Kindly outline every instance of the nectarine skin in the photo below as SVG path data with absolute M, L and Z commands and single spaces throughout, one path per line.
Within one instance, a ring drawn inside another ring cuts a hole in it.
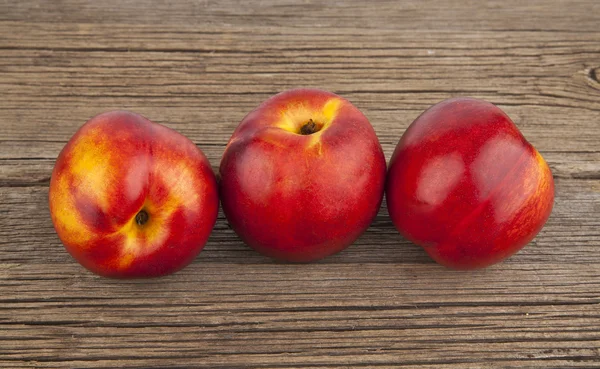
M 375 132 L 366 117 L 348 101 L 332 93 L 313 89 L 298 89 L 284 92 L 270 98 L 243 119 L 229 141 L 220 165 L 220 192 L 224 212 L 233 229 L 250 246 L 265 255 L 287 262 L 310 262 L 341 251 L 355 241 L 368 227 L 377 213 L 383 197 L 386 167 L 385 158 Z
M 506 114 L 490 102 L 469 98 L 455 98 L 438 103 L 427 110 L 412 123 L 399 142 L 390 162 L 386 184 L 386 197 L 389 213 L 395 226 L 406 238 L 423 247 L 432 258 L 441 264 L 454 269 L 472 269 L 485 267 L 509 257 L 530 242 L 541 229 L 551 213 L 554 196 L 554 183 L 550 169 L 540 154 L 524 137 Z
M 173 273 L 190 263 L 203 248 L 216 220 L 218 209 L 218 190 L 215 177 L 209 163 L 201 151 L 186 137 L 164 126 L 154 123 L 139 115 L 124 111 L 113 111 L 96 116 L 81 127 L 61 151 L 52 174 L 49 195 L 51 217 L 59 237 L 70 254 L 86 268 L 100 275 L 119 278 L 144 277 L 155 277 Z

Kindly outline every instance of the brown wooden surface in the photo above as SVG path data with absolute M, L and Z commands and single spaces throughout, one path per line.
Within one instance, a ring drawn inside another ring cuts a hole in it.
M 526 368 L 600 367 L 600 1 L 594 1 L 286 1 L 74 1 L 0 1 L 0 368 L 136 367 L 263 368 Z M 463 95 L 488 99 L 503 108 L 550 163 L 556 181 L 557 193 L 554 211 L 546 227 L 527 248 L 501 265 L 474 272 L 452 272 L 433 263 L 422 251 L 395 232 L 384 206 L 373 225 L 355 245 L 336 256 L 311 265 L 287 265 L 274 263 L 243 246 L 221 215 L 208 245 L 192 265 L 171 277 L 144 281 L 118 281 L 99 278 L 83 270 L 63 249 L 50 223 L 47 204 L 49 177 L 57 154 L 76 129 L 93 115 L 116 107 L 133 110 L 191 137 L 217 167 L 227 139 L 243 116 L 271 94 L 300 85 L 336 91 L 356 104 L 372 121 L 388 158 L 404 130 L 426 107 L 443 99 Z

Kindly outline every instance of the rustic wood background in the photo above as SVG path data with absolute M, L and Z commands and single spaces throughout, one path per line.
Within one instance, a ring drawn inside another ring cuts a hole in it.
M 156 1 L 90 0 L 16 1 L 0 0 L 0 368 L 117 368 L 195 367 L 202 368 L 541 368 L 600 368 L 600 1 L 330 1 Z M 92 116 L 110 109 L 128 108 L 179 131 L 197 143 L 216 168 L 230 134 L 244 115 L 265 99 L 280 91 L 299 86 L 316 87 L 338 92 L 359 107 L 374 124 L 388 159 L 404 130 L 425 108 L 443 99 L 463 95 L 487 99 L 502 107 L 549 162 L 556 180 L 557 194 L 553 213 L 546 227 L 527 248 L 501 265 L 474 272 L 454 272 L 434 264 L 421 249 L 407 242 L 395 231 L 384 206 L 373 225 L 355 245 L 336 256 L 311 265 L 280 265 L 246 248 L 220 216 L 209 244 L 193 264 L 175 275 L 156 280 L 126 281 L 102 279 L 82 269 L 63 249 L 53 229 L 47 206 L 48 179 L 59 151 L 79 126 Z

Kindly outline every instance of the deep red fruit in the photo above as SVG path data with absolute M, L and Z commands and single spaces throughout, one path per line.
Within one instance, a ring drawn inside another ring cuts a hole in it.
M 534 238 L 549 217 L 553 205 L 554 185 L 550 169 L 540 154 L 524 137 L 506 114 L 490 102 L 469 98 L 456 98 L 441 102 L 428 109 L 412 123 L 399 142 L 390 163 L 386 185 L 387 204 L 393 223 L 406 238 L 423 247 L 430 256 L 442 265 L 458 269 L 471 269 L 485 267 L 503 260 L 518 251 Z
M 332 93 L 319 90 L 297 89 L 273 96 L 244 118 L 229 141 L 220 166 L 220 191 L 224 212 L 233 229 L 247 244 L 263 254 L 281 260 L 295 262 L 307 262 L 323 258 L 347 247 L 365 231 L 377 213 L 383 197 L 386 167 L 383 152 L 373 129 L 366 117 L 348 101 Z

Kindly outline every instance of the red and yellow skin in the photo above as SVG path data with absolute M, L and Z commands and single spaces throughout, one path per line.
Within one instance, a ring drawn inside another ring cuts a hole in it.
M 215 223 L 218 210 L 218 190 L 214 174 L 205 156 L 190 140 L 173 130 L 150 121 L 139 115 L 124 111 L 113 111 L 96 116 L 80 128 L 60 153 L 52 174 L 49 195 L 51 217 L 59 237 L 70 254 L 86 268 L 102 276 L 119 278 L 152 277 L 170 274 L 189 264 L 203 248 Z
M 389 166 L 386 187 L 387 204 L 392 221 L 401 234 L 424 249 L 438 263 L 454 269 L 473 269 L 486 267 L 509 257 L 530 242 L 542 228 L 551 213 L 554 196 L 554 183 L 550 169 L 540 154 L 524 137 L 506 114 L 490 102 L 469 98 L 456 98 L 441 102 L 428 109 L 412 123 L 397 145 Z
M 271 97 L 243 119 L 229 141 L 220 165 L 220 192 L 224 212 L 233 229 L 250 246 L 264 255 L 286 262 L 308 262 L 320 259 L 343 250 L 356 240 L 368 227 L 377 213 L 382 201 L 386 168 L 385 158 L 373 128 L 365 116 L 348 101 L 332 93 L 313 89 L 295 89 Z

